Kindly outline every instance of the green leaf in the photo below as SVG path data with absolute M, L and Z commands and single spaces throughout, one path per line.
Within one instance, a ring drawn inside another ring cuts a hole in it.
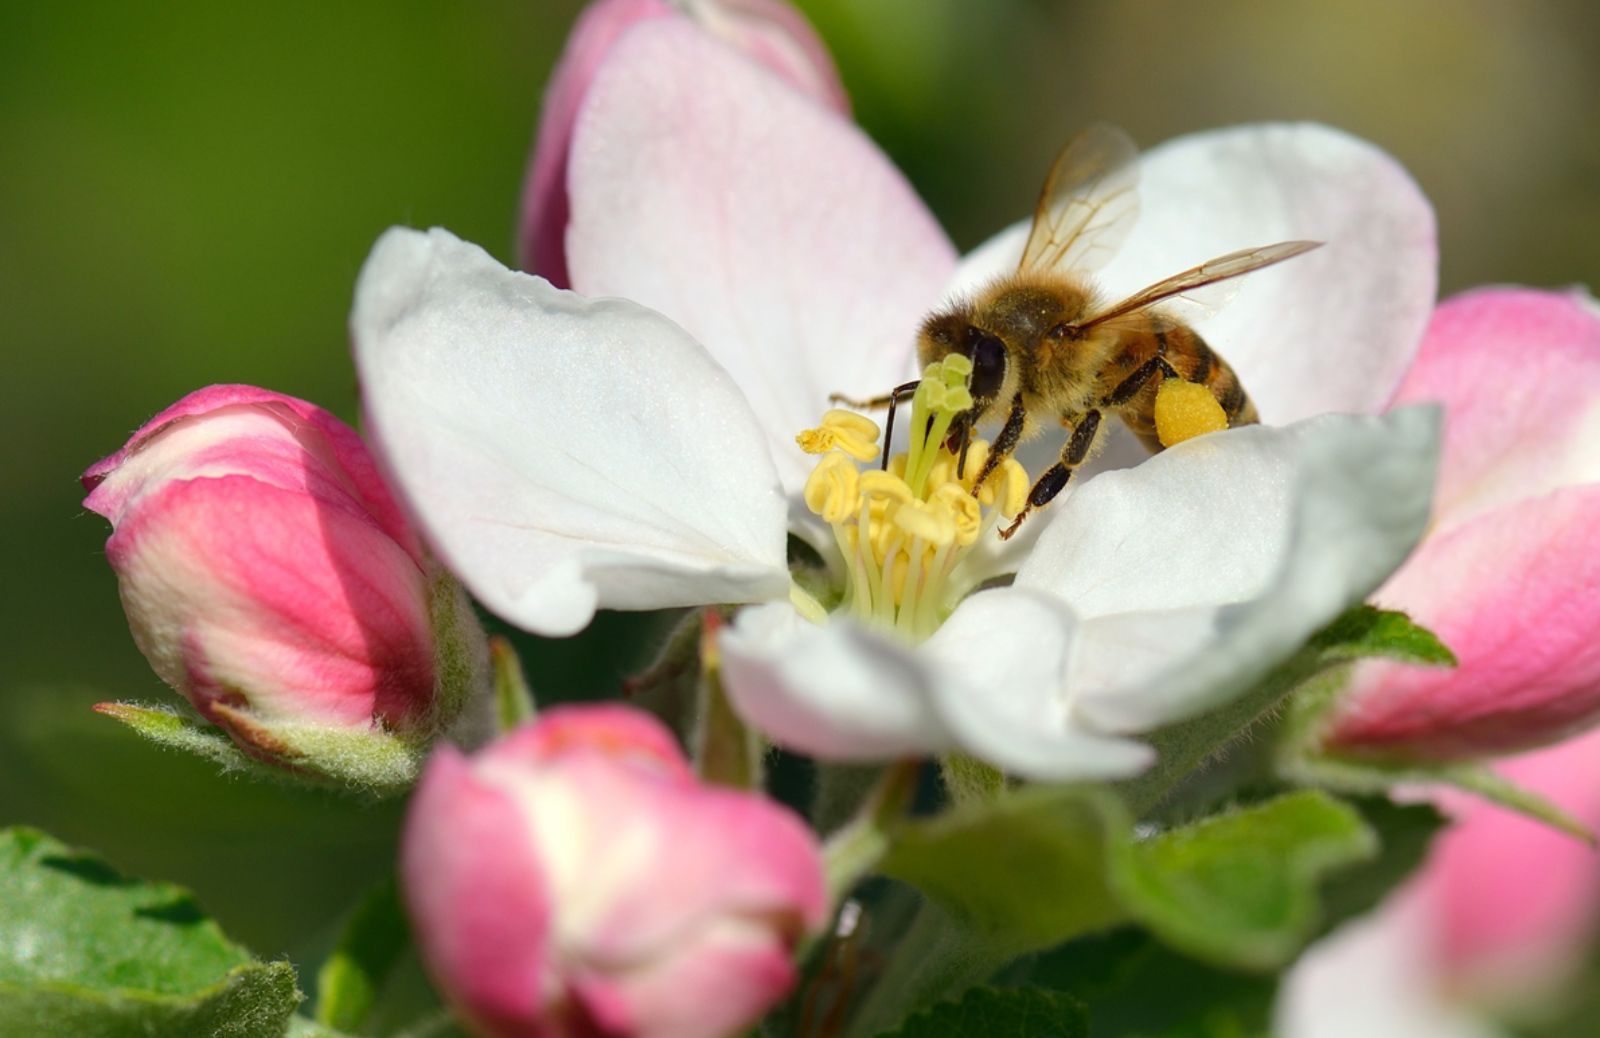
M 1141 929 L 1128 927 L 1084 937 L 1033 957 L 1006 973 L 1006 979 L 1063 991 L 1085 1004 L 1094 1038 L 1202 1038 L 1267 1035 L 1277 989 L 1276 976 L 1223 970 L 1173 952 Z
M 126 879 L 99 858 L 69 848 L 37 830 L 19 828 L 0 831 L 0 1035 L 70 1035 L 74 1038 L 224 1038 L 281 1038 L 300 997 L 292 968 L 285 962 L 262 963 L 228 939 L 181 887 Z
M 891 847 L 880 868 L 887 874 L 913 884 L 957 913 L 991 943 L 1007 948 L 1013 955 L 1053 945 L 1072 936 L 1118 921 L 1124 914 L 1107 889 L 1108 858 L 1126 843 L 1129 821 L 1118 800 L 1101 790 L 1033 787 L 960 807 L 932 819 L 906 823 L 891 834 Z
M 380 989 L 409 943 L 409 928 L 396 883 L 391 879 L 374 888 L 363 899 L 347 922 L 336 947 L 319 972 L 316 1020 L 319 1024 L 345 1030 L 357 1030 L 365 1024 L 376 1002 Z
M 1246 808 L 1226 812 L 1135 844 L 1126 867 L 1111 876 L 1116 895 L 1129 913 L 1171 945 L 1203 959 L 1226 965 L 1266 970 L 1284 964 L 1313 933 L 1319 920 L 1316 885 L 1327 872 L 1375 857 L 1378 847 L 1376 836 L 1352 807 L 1318 791 L 1302 791 Z
M 979 988 L 968 991 L 959 1001 L 936 1004 L 906 1019 L 895 1031 L 885 1032 L 884 1038 L 1089 1038 L 1088 1020 L 1081 1004 L 1066 995 L 1040 988 L 999 989 L 995 988 Z

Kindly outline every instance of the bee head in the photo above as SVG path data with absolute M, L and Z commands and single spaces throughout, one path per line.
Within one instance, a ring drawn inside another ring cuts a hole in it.
M 924 365 L 958 353 L 967 357 L 974 364 L 969 386 L 979 413 L 1000 394 L 1005 381 L 1007 362 L 1007 350 L 1001 338 L 976 326 L 967 312 L 957 311 L 933 315 L 923 325 L 920 346 L 920 359 Z
M 979 408 L 995 399 L 999 394 L 1006 375 L 1007 352 L 1004 344 L 998 337 L 968 325 L 964 353 L 973 361 L 973 370 L 969 384 L 970 391 Z

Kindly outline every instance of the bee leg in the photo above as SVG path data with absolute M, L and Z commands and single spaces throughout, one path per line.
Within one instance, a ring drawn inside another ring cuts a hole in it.
M 1157 355 L 1143 363 L 1119 383 L 1101 402 L 1102 406 L 1118 407 L 1128 404 L 1160 371 L 1165 379 L 1179 377 L 1177 372 L 1163 356 Z
M 1001 462 L 1011 455 L 1020 440 L 1026 418 L 1026 410 L 1020 393 L 1013 397 L 1007 419 L 992 445 L 981 469 L 973 484 L 974 495 Z
M 1091 409 L 1084 414 L 1062 451 L 1058 462 L 1045 470 L 1030 490 L 1026 506 L 1000 534 L 1002 539 L 1008 539 L 1015 533 L 1031 510 L 1049 504 L 1067 485 L 1075 468 L 1086 460 L 1096 439 L 1101 420 L 1101 411 Z
M 888 411 L 886 419 L 882 453 L 881 468 L 886 471 L 890 458 L 895 411 L 898 404 L 902 399 L 911 397 L 920 384 L 920 380 L 914 380 L 895 387 L 889 394 L 863 400 L 855 400 L 836 393 L 830 394 L 829 403 L 840 404 L 859 410 L 875 410 L 886 407 Z
M 920 383 L 920 379 L 908 382 L 896 387 L 889 393 L 863 400 L 859 400 L 837 393 L 830 394 L 828 402 L 860 410 L 875 410 L 894 407 L 897 403 L 913 394 Z

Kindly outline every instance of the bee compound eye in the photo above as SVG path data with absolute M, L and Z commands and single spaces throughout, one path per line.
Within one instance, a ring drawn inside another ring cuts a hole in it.
M 973 364 L 973 371 L 970 382 L 970 391 L 976 399 L 991 399 L 999 393 L 1004 377 L 1006 362 L 1006 350 L 1002 341 L 993 335 L 978 332 L 972 341 L 970 354 Z

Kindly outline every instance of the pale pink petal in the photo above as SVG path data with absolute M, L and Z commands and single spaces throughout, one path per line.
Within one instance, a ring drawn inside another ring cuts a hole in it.
M 425 720 L 434 692 L 433 640 L 428 610 L 427 578 L 414 559 L 367 518 L 327 507 L 315 498 L 240 475 L 173 481 L 146 495 L 117 528 L 107 545 L 134 637 L 158 674 L 209 716 L 211 703 L 219 699 L 237 707 L 243 696 L 256 720 L 310 722 L 367 728 L 376 720 L 403 728 Z
M 711 1035 L 731 1035 L 794 987 L 797 972 L 786 943 L 769 928 L 733 918 L 717 920 L 703 931 L 685 935 L 656 958 L 636 968 L 612 976 L 598 971 L 576 979 L 575 995 L 605 1034 L 627 1035 L 636 1038 L 704 1038 Z
M 1132 235 L 1096 280 L 1107 298 L 1117 298 L 1227 252 L 1294 239 L 1324 240 L 1322 249 L 1240 279 L 1237 297 L 1210 316 L 1198 311 L 1181 312 L 1235 369 L 1266 422 L 1281 424 L 1324 412 L 1376 412 L 1386 403 L 1413 356 L 1435 299 L 1437 254 L 1431 206 L 1404 169 L 1381 150 L 1344 132 L 1314 124 L 1258 124 L 1193 134 L 1160 145 L 1141 158 L 1141 213 Z M 1008 229 L 969 256 L 949 289 L 963 294 L 1015 266 L 1026 237 L 1026 223 Z
M 544 819 L 531 820 L 549 847 L 557 837 L 580 843 L 592 838 L 586 867 L 569 872 L 557 865 L 558 884 L 576 900 L 592 899 L 609 874 L 632 861 L 634 882 L 612 886 L 586 926 L 584 957 L 594 967 L 621 969 L 641 957 L 687 940 L 707 919 L 727 915 L 761 921 L 768 932 L 795 938 L 821 924 L 828 902 L 816 861 L 816 838 L 799 818 L 785 807 L 741 791 L 705 785 L 693 780 L 618 768 L 614 760 L 591 754 L 562 759 L 559 769 L 560 782 L 589 805 L 593 821 L 579 830 L 557 830 Z M 637 882 L 639 875 L 650 875 L 650 883 Z
M 621 703 L 596 703 L 580 705 L 560 705 L 540 711 L 537 724 L 523 725 L 486 748 L 479 756 L 484 760 L 511 760 L 533 765 L 548 763 L 566 755 L 599 752 L 611 759 L 644 767 L 688 782 L 694 775 L 673 733 L 653 716 Z
M 1436 914 L 1435 938 L 1440 967 L 1454 989 L 1468 997 L 1525 998 L 1568 977 L 1600 922 L 1600 856 L 1591 846 L 1549 826 L 1495 806 L 1474 802 L 1460 805 L 1460 820 L 1437 839 L 1423 879 Z M 1600 828 L 1600 733 L 1592 733 L 1545 750 L 1495 765 L 1507 778 L 1544 795 L 1592 828 Z
M 521 206 L 520 255 L 523 268 L 546 277 L 559 287 L 570 287 L 564 243 L 569 216 L 568 167 L 574 123 L 594 76 L 621 35 L 638 22 L 655 18 L 692 18 L 703 28 L 774 72 L 804 94 L 847 115 L 850 106 L 828 52 L 802 14 L 781 0 L 699 0 L 682 6 L 662 0 L 598 0 L 583 11 L 568 38 L 565 48 L 545 90 L 534 151 L 525 182 Z
M 1377 596 L 1379 605 L 1404 610 L 1453 648 L 1460 665 L 1452 670 L 1373 661 L 1361 664 L 1353 678 L 1328 741 L 1344 749 L 1402 749 L 1409 753 L 1448 758 L 1516 750 L 1553 741 L 1592 723 L 1600 714 L 1600 551 L 1594 550 L 1600 525 L 1600 486 L 1592 485 L 1557 491 L 1478 516 L 1426 540 L 1417 553 Z
M 401 845 L 400 873 L 411 920 L 428 970 L 462 1013 L 496 1036 L 538 1036 L 561 1033 L 531 1024 L 545 1014 L 558 1017 L 562 1008 L 549 1003 L 561 993 L 550 948 L 554 902 L 535 849 L 528 845 L 519 808 L 506 792 L 476 778 L 469 763 L 448 746 L 431 758 L 411 803 Z
M 1483 511 L 1575 483 L 1600 483 L 1600 308 L 1584 291 L 1552 292 L 1511 288 L 1486 288 L 1453 298 L 1437 308 L 1415 363 L 1397 392 L 1396 403 L 1435 400 L 1447 405 L 1444 453 L 1435 515 L 1443 528 Z
M 193 391 L 143 425 L 122 449 L 89 468 L 80 479 L 89 493 L 83 504 L 116 524 L 142 493 L 173 480 L 239 474 L 288 490 L 309 493 L 328 505 L 366 515 L 421 563 L 421 546 L 380 474 L 372 456 L 355 431 L 319 407 L 299 399 L 252 386 L 224 384 Z
M 629 30 L 596 78 L 577 127 L 570 167 L 572 210 L 567 252 L 573 285 L 587 294 L 624 296 L 665 313 L 701 341 L 750 400 L 787 489 L 797 492 L 811 466 L 792 440 L 796 433 L 815 424 L 833 391 L 871 395 L 887 390 L 905 375 L 919 322 L 953 268 L 954 255 L 943 234 L 911 189 L 873 144 L 845 120 L 796 94 L 776 77 L 678 20 L 654 20 Z
M 352 331 L 366 410 L 377 446 L 411 509 L 451 569 L 486 606 L 518 625 L 546 635 L 571 634 L 585 626 L 597 608 L 641 609 L 769 599 L 788 593 L 784 525 L 787 506 L 755 417 L 728 378 L 693 340 L 660 315 L 625 300 L 591 301 L 502 267 L 480 249 L 439 230 L 427 233 L 396 229 L 379 239 L 358 283 Z
M 1389 901 L 1382 911 L 1348 923 L 1311 947 L 1287 974 L 1279 991 L 1272 1034 L 1280 1038 L 1506 1038 L 1504 1032 L 1447 1000 L 1442 991 L 1430 954 L 1433 920 L 1424 901 L 1404 894 Z
M 545 277 L 558 287 L 570 287 L 565 250 L 565 235 L 570 211 L 567 174 L 573 125 L 593 77 L 619 36 L 642 19 L 676 15 L 676 9 L 666 0 L 600 0 L 584 9 L 569 35 L 561 57 L 544 92 L 535 145 L 523 188 L 520 222 L 520 262 L 524 269 Z

